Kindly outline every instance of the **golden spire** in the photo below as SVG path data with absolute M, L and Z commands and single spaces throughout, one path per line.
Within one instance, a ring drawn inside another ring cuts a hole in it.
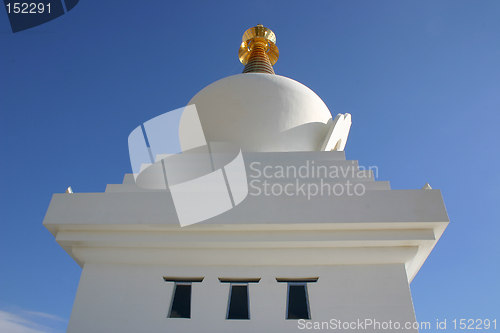
M 279 57 L 279 51 L 276 45 L 276 35 L 269 29 L 258 23 L 258 25 L 247 30 L 244 34 L 242 39 L 242 43 L 239 49 L 239 59 L 241 63 L 245 65 L 243 73 L 248 73 L 252 72 L 261 73 L 275 74 L 272 66 L 276 63 Z

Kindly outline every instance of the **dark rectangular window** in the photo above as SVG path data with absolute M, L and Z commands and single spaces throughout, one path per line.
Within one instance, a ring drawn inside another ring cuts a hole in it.
M 191 283 L 187 282 L 185 283 L 181 283 L 175 282 L 172 300 L 169 314 L 169 318 L 191 318 Z
M 229 295 L 226 319 L 235 319 L 246 320 L 250 319 L 249 306 L 249 287 L 248 289 L 250 283 L 259 283 L 260 278 L 239 278 L 219 277 L 219 281 L 222 283 L 229 283 Z
M 227 319 L 249 319 L 249 305 L 248 288 L 248 284 L 230 284 L 230 294 L 228 308 Z
M 164 276 L 163 278 L 165 282 L 174 282 L 174 286 L 171 301 L 168 318 L 191 318 L 191 303 L 192 283 L 202 282 L 205 277 L 182 277 Z
M 276 281 L 279 282 L 287 283 L 287 302 L 286 319 L 311 319 L 311 315 L 309 305 L 309 300 L 307 288 L 307 283 L 313 283 L 318 281 L 319 277 L 313 277 L 291 278 L 281 277 L 276 279 Z
M 307 283 L 294 283 L 290 282 L 288 285 L 288 293 L 287 314 L 286 319 L 310 319 L 310 315 L 308 298 L 307 289 Z

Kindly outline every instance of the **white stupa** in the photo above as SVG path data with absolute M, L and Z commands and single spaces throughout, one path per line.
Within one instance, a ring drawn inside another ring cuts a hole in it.
M 272 67 L 278 58 L 276 39 L 271 30 L 259 25 L 245 32 L 239 55 L 245 66 L 244 73 L 224 78 L 211 84 L 194 96 L 188 104 L 195 105 L 209 150 L 213 152 L 216 142 L 226 142 L 240 148 L 242 152 L 232 165 L 220 166 L 212 159 L 213 175 L 221 175 L 231 206 L 223 212 L 182 228 L 174 187 L 143 188 L 136 181 L 138 174 L 126 174 L 122 184 L 109 184 L 104 193 L 67 193 L 54 194 L 44 221 L 59 243 L 83 269 L 68 328 L 69 333 L 150 332 L 297 332 L 319 327 L 342 332 L 381 331 L 392 325 L 392 332 L 417 332 L 415 317 L 409 285 L 435 245 L 449 222 L 440 191 L 430 188 L 411 190 L 391 190 L 389 182 L 375 180 L 373 170 L 360 170 L 357 161 L 345 160 L 344 149 L 351 124 L 350 114 L 340 114 L 333 117 L 322 99 L 304 85 L 289 78 L 276 75 Z M 235 187 L 235 162 L 240 161 L 246 176 L 244 196 L 240 185 Z M 200 190 L 211 197 L 216 177 Z M 151 165 L 164 166 L 161 157 L 151 155 Z M 206 202 L 193 201 L 190 209 L 197 212 Z M 197 198 L 199 193 L 192 190 L 187 196 Z M 141 172 L 148 169 L 147 163 L 141 166 Z M 151 147 L 143 145 L 151 153 Z
M 304 85 L 287 77 L 257 73 L 245 73 L 224 78 L 211 84 L 195 95 L 189 104 L 195 104 L 198 110 L 206 137 L 208 141 L 224 141 L 233 142 L 241 146 L 245 151 L 261 151 L 265 152 L 282 151 L 316 151 L 320 149 L 328 129 L 328 122 L 332 120 L 331 113 L 323 101 L 310 89 Z

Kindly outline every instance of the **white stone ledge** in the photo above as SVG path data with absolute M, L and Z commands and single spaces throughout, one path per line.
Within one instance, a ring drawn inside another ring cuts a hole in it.
M 333 265 L 382 264 L 405 263 L 410 261 L 416 254 L 419 248 L 415 246 L 393 247 L 321 248 L 300 248 L 266 249 L 244 248 L 232 250 L 211 248 L 197 249 L 143 248 L 137 249 L 133 248 L 83 247 L 72 247 L 72 255 L 78 262 L 93 263 L 136 264 L 153 264 L 187 266 L 234 265 L 240 266 L 269 265 L 276 266 Z
M 200 224 L 269 224 L 322 223 L 374 223 L 397 222 L 445 222 L 449 221 L 439 190 L 377 190 L 367 192 L 361 196 L 331 196 L 315 197 L 311 200 L 305 200 L 300 196 L 295 197 L 249 196 L 239 205 L 233 209 Z M 92 193 L 54 194 L 44 220 L 44 225 L 73 224 L 118 224 L 122 225 L 135 224 L 148 224 L 179 225 L 171 197 L 168 192 L 124 192 L 122 193 Z

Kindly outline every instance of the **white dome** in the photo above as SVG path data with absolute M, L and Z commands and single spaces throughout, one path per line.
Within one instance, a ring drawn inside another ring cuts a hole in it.
M 231 142 L 238 145 L 245 151 L 311 151 L 320 150 L 328 130 L 327 122 L 332 118 L 330 112 L 325 104 L 311 89 L 296 81 L 286 77 L 275 75 L 256 73 L 247 73 L 227 77 L 210 84 L 193 97 L 189 103 L 195 105 L 198 112 L 205 136 L 208 142 L 218 141 Z

